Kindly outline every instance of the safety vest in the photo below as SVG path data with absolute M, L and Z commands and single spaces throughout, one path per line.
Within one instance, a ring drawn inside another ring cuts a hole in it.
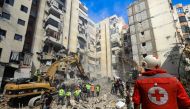
M 75 97 L 79 96 L 81 91 L 80 90 L 76 90 L 74 93 L 74 96 L 77 96 Z
M 71 92 L 66 92 L 66 96 L 71 96 Z
M 94 85 L 91 86 L 91 91 L 94 91 L 95 89 Z
M 99 92 L 100 90 L 100 86 L 96 86 L 96 91 Z
M 87 90 L 90 90 L 91 86 L 92 85 L 88 84 L 86 86 Z
M 59 92 L 59 96 L 65 96 L 65 91 L 62 89 L 60 89 Z

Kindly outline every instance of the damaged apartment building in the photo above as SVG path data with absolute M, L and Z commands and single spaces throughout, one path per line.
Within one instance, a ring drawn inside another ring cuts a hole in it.
M 80 54 L 83 64 L 85 63 L 84 67 L 85 71 L 89 73 L 89 69 L 91 69 L 86 62 L 90 55 L 86 55 L 86 51 L 92 54 L 91 56 L 94 63 L 95 59 L 94 55 L 96 51 L 91 52 L 87 45 L 89 41 L 94 42 L 96 33 L 88 33 L 87 28 L 89 26 L 88 21 L 93 23 L 91 27 L 92 31 L 89 32 L 94 32 L 95 27 L 93 22 L 88 18 L 87 11 L 87 7 L 82 4 L 79 0 L 33 0 L 18 2 L 18 0 L 4 0 L 0 5 L 0 14 L 1 12 L 0 21 L 0 64 L 0 83 L 8 78 L 29 78 L 38 68 L 43 73 L 47 72 L 48 69 L 54 61 L 56 61 L 60 55 L 63 56 L 69 53 L 76 53 Z M 64 67 L 66 67 L 62 62 L 58 70 L 62 72 Z M 89 44 L 89 48 L 96 48 L 90 44 Z M 94 64 L 92 66 L 96 66 Z
M 24 72 L 22 71 L 18 71 L 19 68 L 23 68 L 24 65 L 26 65 L 30 64 L 30 54 L 23 52 L 22 53 L 24 42 L 26 38 L 25 36 L 28 24 L 32 2 L 31 0 L 26 0 L 28 1 L 22 0 L 24 1 L 12 0 L 1 0 L 0 5 L 0 80 L 1 90 L 5 83 L 4 81 L 10 78 L 17 77 L 18 75 L 19 74 L 14 72 Z M 25 75 L 29 75 L 24 73 L 23 73 Z
M 119 54 L 121 51 L 122 43 L 121 36 L 122 38 L 121 31 L 122 33 L 122 28 L 125 24 L 125 23 L 122 17 L 119 17 L 115 15 L 114 15 L 101 21 L 97 24 L 97 44 L 96 42 L 97 48 L 97 63 L 99 63 L 99 69 L 98 67 L 96 68 L 100 70 L 98 71 L 102 77 L 108 77 L 112 78 L 114 77 L 118 77 L 120 72 L 119 72 L 118 68 L 120 67 L 118 66 L 119 60 Z
M 128 8 L 129 25 L 132 44 L 133 60 L 137 62 L 139 65 L 142 61 L 142 59 L 148 55 L 153 55 L 160 58 L 162 63 L 162 68 L 165 68 L 168 72 L 172 74 L 177 75 L 178 64 L 179 62 L 180 52 L 178 48 L 177 47 L 178 40 L 177 38 L 176 29 L 174 21 L 172 14 L 173 10 L 173 8 L 172 4 L 170 0 L 137 0 L 131 4 Z

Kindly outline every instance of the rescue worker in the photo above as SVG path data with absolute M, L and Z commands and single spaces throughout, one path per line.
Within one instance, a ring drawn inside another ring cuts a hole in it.
M 121 97 L 123 98 L 124 96 L 124 86 L 122 80 L 119 80 L 119 82 L 118 89 Z
M 43 95 L 42 106 L 43 104 L 42 109 L 50 109 L 51 108 L 51 104 L 53 100 L 53 98 L 49 91 L 45 91 Z
M 90 88 L 91 92 L 91 96 L 94 97 L 94 94 L 95 88 L 94 84 L 91 84 L 91 90 Z
M 63 88 L 61 88 L 59 89 L 58 98 L 58 105 L 59 105 L 61 101 L 61 105 L 64 105 L 65 104 L 64 100 L 65 96 L 65 92 Z
M 100 90 L 100 85 L 96 85 L 96 95 L 99 96 Z
M 39 109 L 44 109 L 45 101 L 45 95 L 46 97 L 44 89 L 41 93 L 41 99 L 40 97 L 41 104 L 41 108 Z
M 80 98 L 81 89 L 80 91 L 79 87 L 77 87 L 77 88 L 74 92 L 74 96 L 76 101 L 79 102 Z
M 86 99 L 87 97 L 87 93 L 86 84 L 83 84 L 82 89 L 81 95 L 81 99 L 87 101 Z
M 115 92 L 115 85 L 114 87 L 115 83 L 116 82 L 112 81 L 111 92 L 111 94 L 114 94 Z
M 165 70 L 161 69 L 160 70 L 161 61 L 157 58 L 152 55 L 149 55 L 145 57 L 143 62 L 142 63 L 144 70 L 142 73 L 142 76 L 138 77 L 135 84 L 133 97 L 134 107 L 136 109 L 140 109 L 140 105 L 142 105 L 142 109 L 177 109 L 186 108 L 190 107 L 190 99 L 187 94 L 185 90 L 182 85 L 177 78 L 169 74 L 167 74 Z
M 71 92 L 70 89 L 67 89 L 67 91 L 65 95 L 67 100 L 67 107 L 70 106 L 71 106 L 70 100 L 71 96 Z
M 90 97 L 90 91 L 91 87 L 90 83 L 87 83 L 86 85 L 87 93 L 87 97 Z

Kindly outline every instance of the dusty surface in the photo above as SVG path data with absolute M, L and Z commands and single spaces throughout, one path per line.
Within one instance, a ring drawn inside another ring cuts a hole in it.
M 66 105 L 60 106 L 62 105 L 57 105 L 56 101 L 58 100 L 55 99 L 52 104 L 52 109 L 116 109 L 115 107 L 117 102 L 120 101 L 126 102 L 125 101 L 125 99 L 120 97 L 118 93 L 118 95 L 114 95 L 110 93 L 111 89 L 111 82 L 106 79 L 99 79 L 101 80 L 94 81 L 93 84 L 100 84 L 101 86 L 101 90 L 100 95 L 98 98 L 97 96 L 93 97 L 87 98 L 87 101 L 83 101 L 81 100 L 78 102 L 76 102 L 72 97 L 71 101 L 72 107 L 66 107 Z M 3 107 L 0 108 L 3 109 L 14 109 L 16 108 L 11 108 L 7 106 L 3 106 Z M 29 107 L 25 106 L 27 107 L 22 107 L 19 109 L 29 109 Z M 36 107 L 32 108 L 34 109 L 40 109 L 40 106 Z M 123 107 L 125 108 L 121 108 L 123 109 L 127 109 L 127 106 Z

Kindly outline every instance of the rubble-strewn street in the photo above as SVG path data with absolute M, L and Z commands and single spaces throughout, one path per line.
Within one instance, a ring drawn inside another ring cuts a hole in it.
M 190 107 L 190 10 L 190 0 L 0 0 L 0 109 L 135 109 L 181 109 Z
M 121 95 L 120 97 L 119 92 L 117 95 L 113 94 L 111 94 L 111 81 L 107 81 L 109 80 L 107 78 L 104 78 L 97 80 L 92 83 L 95 84 L 99 84 L 100 82 L 101 88 L 100 96 L 97 97 L 97 96 L 87 98 L 85 101 L 81 100 L 78 102 L 74 100 L 73 96 L 72 95 L 71 104 L 73 106 L 66 107 L 66 105 L 57 105 L 57 97 L 54 97 L 54 100 L 51 105 L 52 109 L 115 109 L 116 107 L 116 103 L 120 101 L 121 102 L 125 103 L 125 98 L 121 98 Z M 29 109 L 29 107 L 28 106 L 22 107 L 22 104 L 19 109 Z M 30 107 L 30 109 L 40 109 L 40 106 L 36 106 L 38 107 Z M 15 109 L 7 106 L 6 106 L 1 108 L 6 109 Z M 126 104 L 122 109 L 127 109 L 127 108 Z

